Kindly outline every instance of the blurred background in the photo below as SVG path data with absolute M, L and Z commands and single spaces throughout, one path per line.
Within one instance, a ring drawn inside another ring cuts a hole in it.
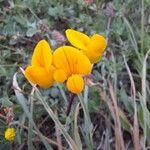
M 118 100 L 118 104 L 122 120 L 121 125 L 124 135 L 124 141 L 127 149 L 133 149 L 134 145 L 131 139 L 133 135 L 132 129 L 133 125 L 133 119 L 134 111 L 132 97 L 133 96 L 129 73 L 125 64 L 126 62 L 133 76 L 136 92 L 137 108 L 140 130 L 140 136 L 142 142 L 143 132 L 143 124 L 142 109 L 140 105 L 140 97 L 138 93 L 142 93 L 141 86 L 143 61 L 145 55 L 150 48 L 150 0 L 115 0 L 111 1 L 107 0 L 37 0 L 0 0 L 0 119 L 0 149 L 18 149 L 18 144 L 20 150 L 27 148 L 27 131 L 20 132 L 20 128 L 18 129 L 16 141 L 11 143 L 7 142 L 4 138 L 4 131 L 12 120 L 19 120 L 23 115 L 21 107 L 17 104 L 12 85 L 12 78 L 14 73 L 19 71 L 19 67 L 25 68 L 30 61 L 34 48 L 38 41 L 44 38 L 50 43 L 52 49 L 54 50 L 61 45 L 68 44 L 65 35 L 65 30 L 69 28 L 75 29 L 83 32 L 90 36 L 95 33 L 101 34 L 107 38 L 108 44 L 107 49 L 101 61 L 94 65 L 92 73 L 91 84 L 89 92 L 89 109 L 94 127 L 93 135 L 94 145 L 95 149 L 113 149 L 115 145 L 114 135 L 112 127 L 114 122 L 111 116 L 110 104 L 106 102 L 106 98 L 102 97 L 100 90 L 105 91 L 106 95 L 109 94 L 108 81 L 111 81 Z M 40 131 L 45 135 L 51 138 L 55 137 L 53 121 L 49 118 L 47 118 L 45 110 L 39 105 L 37 104 L 34 116 L 36 122 L 39 126 Z M 59 118 L 62 122 L 65 120 L 64 109 L 61 102 L 61 97 L 58 88 L 54 86 L 47 90 L 41 91 L 45 94 L 45 99 L 50 99 L 50 106 L 57 108 L 60 115 Z M 18 81 L 24 92 L 27 97 L 26 92 L 30 91 L 31 87 L 21 74 Z M 150 74 L 150 67 L 147 63 L 147 81 L 145 86 L 149 86 Z M 38 143 L 35 147 L 42 149 L 43 147 L 39 141 L 36 142 Z M 82 125 L 82 113 L 81 113 L 79 125 Z M 150 109 L 150 102 L 147 100 L 147 108 Z M 147 132 L 147 138 L 150 137 L 150 129 Z M 40 122 L 46 118 L 45 122 L 40 126 Z M 150 92 L 148 91 L 148 100 L 150 97 Z M 147 141 L 147 147 L 150 143 L 150 140 Z M 53 149 L 57 149 L 55 145 Z

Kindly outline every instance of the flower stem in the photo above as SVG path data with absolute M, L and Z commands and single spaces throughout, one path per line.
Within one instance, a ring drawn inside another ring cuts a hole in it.
M 75 94 L 71 93 L 69 96 L 68 101 L 68 105 L 66 115 L 68 116 L 71 110 L 71 107 L 74 100 Z
M 41 102 L 48 113 L 52 119 L 55 123 L 57 127 L 58 127 L 60 131 L 63 135 L 68 143 L 71 149 L 76 150 L 78 150 L 77 146 L 73 140 L 70 136 L 67 131 L 64 127 L 60 122 L 56 116 L 53 112 L 51 108 L 49 106 L 45 100 L 43 100 L 41 95 L 39 91 L 37 89 L 36 91 L 37 97 Z
M 85 142 L 87 143 L 88 150 L 92 150 L 93 148 L 92 132 L 93 125 L 92 125 L 88 109 L 88 106 L 86 102 L 88 102 L 84 100 L 81 94 L 78 94 L 78 97 L 82 107 L 84 113 L 85 125 L 86 140 Z M 87 91 L 88 93 L 88 90 L 84 90 Z M 88 94 L 83 94 L 86 95 Z
M 63 89 L 61 84 L 57 83 L 57 85 L 63 98 L 65 103 L 67 103 L 67 97 Z

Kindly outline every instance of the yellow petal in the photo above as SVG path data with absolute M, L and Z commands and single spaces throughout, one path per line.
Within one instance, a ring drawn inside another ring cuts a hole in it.
M 84 81 L 82 77 L 78 75 L 72 75 L 72 76 L 68 78 L 67 82 L 67 86 L 68 90 L 72 92 L 73 93 L 77 94 L 81 92 L 82 92 L 82 91 L 84 88 Z
M 48 71 L 51 65 L 52 61 L 52 52 L 50 47 L 47 41 L 46 40 L 42 40 L 40 41 L 39 41 L 34 50 L 34 53 L 33 54 L 31 63 L 33 66 L 37 66 L 42 67 L 44 68 Z
M 67 75 L 65 71 L 61 69 L 57 69 L 59 70 L 55 70 L 54 75 L 54 79 L 55 81 L 63 83 L 67 78 Z
M 64 70 L 67 74 L 67 76 L 69 76 L 73 74 L 82 74 L 84 75 L 89 74 L 92 68 L 92 66 L 89 60 L 82 52 L 75 48 L 70 46 L 62 46 L 55 50 L 55 52 L 53 54 L 53 62 L 54 66 L 58 69 L 60 69 Z
M 15 129 L 13 128 L 7 128 L 5 132 L 5 136 L 4 134 L 6 140 L 11 141 L 13 141 L 15 137 Z
M 25 77 L 31 82 L 35 84 L 37 84 L 42 87 L 45 88 L 47 88 L 52 85 L 53 81 L 53 68 L 51 67 L 48 72 L 44 69 L 42 67 L 34 66 L 28 66 L 25 70 Z
M 90 38 L 88 36 L 81 32 L 73 30 L 74 29 L 67 29 L 66 31 L 66 35 L 68 40 L 71 44 L 77 48 L 82 49 L 86 49 L 86 47 L 90 41 Z
M 58 48 L 54 51 L 53 56 L 53 65 L 54 65 L 56 69 L 61 69 L 65 71 L 68 77 L 69 74 L 70 75 L 71 75 L 71 71 L 70 64 L 69 65 L 70 61 L 69 63 L 67 56 L 68 57 L 66 53 L 65 46 L 63 46 Z
M 96 52 L 92 51 L 91 50 L 88 54 L 87 52 L 87 56 L 92 64 L 98 62 L 99 60 L 99 58 L 101 58 L 103 54 L 103 53 Z
M 86 75 L 90 73 L 92 69 L 92 65 L 90 61 L 86 55 L 85 55 L 80 51 L 78 52 L 82 54 L 77 57 L 78 59 L 76 67 L 76 71 L 75 69 L 74 74 L 79 74 Z
M 106 40 L 103 36 L 96 34 L 94 34 L 91 38 L 91 39 L 87 47 L 87 49 L 83 50 L 81 50 L 85 53 L 92 63 L 94 62 L 98 62 L 96 61 L 98 57 L 100 57 L 103 53 L 105 49 L 107 44 Z
M 92 64 L 96 63 L 101 60 L 103 54 L 100 54 L 99 56 L 91 58 L 90 60 Z
M 106 39 L 102 36 L 97 34 L 94 34 L 91 38 L 90 42 L 88 46 L 89 49 L 92 49 L 96 52 L 103 53 L 106 47 L 107 43 Z

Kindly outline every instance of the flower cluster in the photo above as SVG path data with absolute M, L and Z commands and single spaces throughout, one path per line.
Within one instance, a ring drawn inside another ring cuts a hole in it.
M 15 137 L 15 129 L 13 128 L 7 128 L 4 135 L 6 140 L 11 141 L 13 141 Z
M 95 34 L 90 37 L 89 37 L 83 33 L 76 31 L 72 29 L 68 29 L 67 31 L 66 29 L 66 36 L 68 40 L 73 46 L 62 46 L 58 48 L 53 52 L 52 51 L 50 45 L 45 40 L 41 40 L 36 46 L 32 57 L 31 64 L 25 70 L 25 77 L 31 82 L 40 86 L 44 88 L 48 88 L 49 87 L 55 82 L 66 83 L 67 89 L 71 92 L 76 94 L 81 92 L 83 90 L 84 86 L 84 81 L 83 77 L 87 75 L 91 72 L 92 68 L 92 64 L 98 62 L 102 55 L 107 45 L 106 40 L 103 36 L 96 34 Z

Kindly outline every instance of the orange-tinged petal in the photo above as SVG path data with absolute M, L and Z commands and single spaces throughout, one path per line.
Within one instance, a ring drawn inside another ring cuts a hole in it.
M 98 62 L 99 60 L 99 58 L 101 58 L 103 54 L 103 53 L 96 52 L 94 51 L 90 51 L 89 53 L 85 54 L 89 59 L 92 64 Z
M 82 92 L 82 91 L 84 88 L 84 81 L 82 77 L 78 75 L 73 75 L 69 77 L 67 81 L 67 86 L 68 90 L 75 94 L 79 94 L 78 93 Z
M 102 36 L 97 34 L 94 34 L 91 38 L 90 42 L 88 46 L 88 49 L 92 49 L 96 52 L 103 53 L 106 47 L 107 43 L 106 39 Z
M 52 61 L 52 52 L 50 47 L 47 41 L 46 40 L 42 40 L 40 41 L 39 41 L 34 50 L 34 53 L 33 54 L 31 63 L 33 66 L 37 66 L 42 67 L 44 68 L 48 71 L 51 65 Z
M 81 32 L 73 30 L 74 29 L 67 29 L 66 31 L 66 35 L 68 40 L 71 44 L 77 48 L 82 49 L 86 49 L 86 47 L 90 41 L 90 38 L 88 36 Z
M 82 50 L 89 59 L 91 62 L 92 63 L 96 63 L 99 59 L 99 57 L 101 57 L 105 49 L 107 44 L 106 40 L 103 36 L 96 34 L 94 34 L 91 38 L 91 42 L 90 40 L 88 47 L 87 45 L 87 49 Z
M 67 78 L 67 75 L 65 71 L 61 69 L 57 69 L 59 70 L 55 70 L 54 75 L 54 79 L 55 81 L 63 83 Z
M 98 55 L 94 57 L 93 56 L 90 60 L 92 64 L 96 63 L 101 60 L 103 54 L 100 54 L 98 57 Z
M 61 69 L 65 71 L 68 77 L 69 74 L 70 76 L 71 74 L 70 62 L 68 60 L 68 55 L 67 55 L 65 46 L 63 46 L 58 48 L 54 51 L 53 56 L 53 65 L 54 65 L 56 69 Z
M 78 48 L 90 59 L 91 63 L 94 63 L 98 61 L 99 59 L 97 58 L 101 57 L 106 47 L 107 43 L 106 39 L 102 36 L 98 34 L 94 34 L 91 38 L 81 32 L 76 31 L 72 29 L 68 29 L 67 31 L 66 29 L 66 35 L 70 43 L 74 46 Z
M 53 82 L 53 68 L 51 67 L 48 72 L 44 69 L 42 67 L 36 66 L 28 66 L 25 70 L 25 77 L 30 81 L 35 84 L 37 84 L 42 87 L 45 88 L 47 88 L 51 86 Z
M 67 76 L 69 76 L 73 74 L 82 74 L 84 75 L 89 74 L 92 68 L 92 66 L 89 60 L 82 52 L 75 48 L 70 46 L 62 46 L 55 50 L 55 52 L 53 54 L 53 62 L 54 66 L 58 69 L 63 69 L 67 74 Z
M 92 65 L 90 61 L 86 55 L 85 55 L 80 51 L 77 52 L 81 54 L 77 56 L 79 57 L 77 57 L 78 59 L 75 72 L 73 73 L 75 74 L 79 74 L 86 75 L 90 73 L 92 69 Z

